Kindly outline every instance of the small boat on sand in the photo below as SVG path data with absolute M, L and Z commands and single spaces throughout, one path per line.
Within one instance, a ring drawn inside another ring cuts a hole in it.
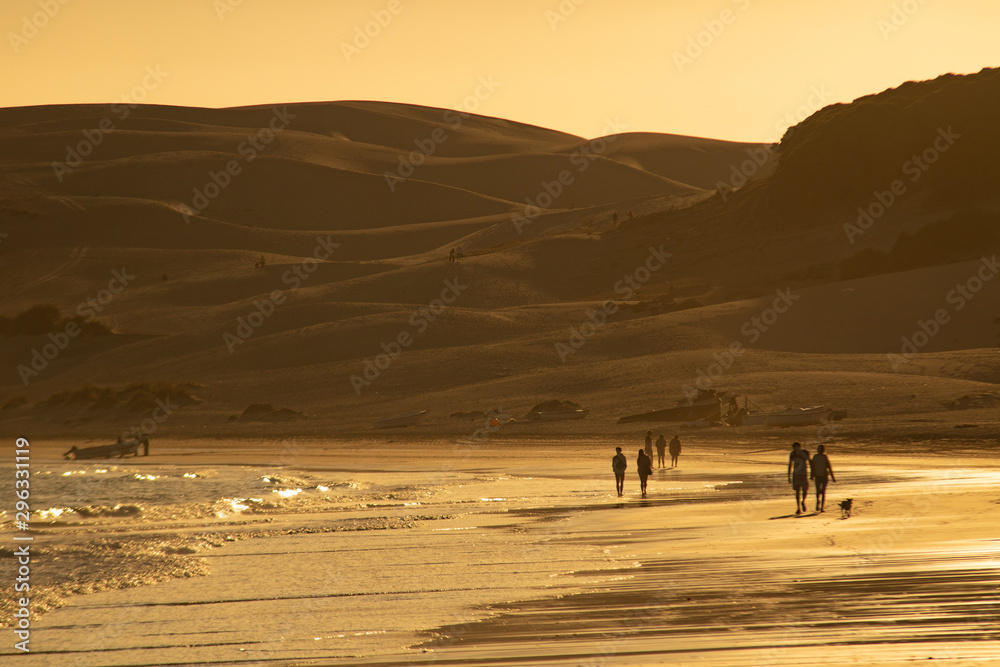
M 726 418 L 727 423 L 736 426 L 774 426 L 783 427 L 817 425 L 846 418 L 846 411 L 836 411 L 824 406 L 789 408 L 779 411 L 765 412 L 754 406 L 752 410 L 748 398 L 744 397 L 744 404 L 743 408 L 738 408 L 735 400 L 730 402 L 730 411 Z
M 758 412 L 743 412 L 736 417 L 731 423 L 735 425 L 742 425 L 746 426 L 753 425 L 764 425 L 766 415 Z
M 706 390 L 698 390 L 697 396 L 690 400 L 680 400 L 675 407 L 650 412 L 624 416 L 619 419 L 617 423 L 646 422 L 698 422 L 702 420 L 711 423 L 717 423 L 721 421 L 722 395 L 711 389 Z
M 373 427 L 377 429 L 405 427 L 415 424 L 419 421 L 427 414 L 428 410 L 422 410 L 380 419 L 373 422 Z
M 589 415 L 589 410 L 584 408 L 578 404 L 571 401 L 550 400 L 536 405 L 520 421 L 556 421 L 582 419 Z
M 545 412 L 537 412 L 529 413 L 527 418 L 537 421 L 554 421 L 582 419 L 589 415 L 589 409 L 577 409 L 577 410 Z
M 777 412 L 763 414 L 764 425 L 785 427 L 794 426 L 816 425 L 824 423 L 829 420 L 833 410 L 824 406 L 815 406 L 811 407 L 792 408 Z
M 64 458 L 76 460 L 87 459 L 121 457 L 128 455 L 138 456 L 140 445 L 144 448 L 143 456 L 149 456 L 149 440 L 147 436 L 141 439 L 134 439 L 109 445 L 80 448 L 74 446 L 64 454 Z

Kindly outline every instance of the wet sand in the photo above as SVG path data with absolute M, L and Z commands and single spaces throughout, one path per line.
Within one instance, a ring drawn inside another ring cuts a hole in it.
M 347 496 L 297 512 L 279 510 L 177 520 L 104 517 L 72 525 L 38 525 L 37 545 L 59 555 L 67 543 L 111 539 L 125 544 L 123 561 L 149 559 L 126 545 L 159 543 L 163 566 L 180 567 L 157 584 L 65 597 L 65 606 L 35 619 L 31 654 L 19 657 L 24 665 L 298 664 L 627 665 L 692 664 L 718 665 L 903 664 L 930 658 L 950 664 L 985 664 L 1000 652 L 1000 542 L 996 537 L 1000 475 L 986 456 L 918 457 L 867 443 L 838 442 L 829 449 L 839 482 L 830 486 L 826 513 L 797 517 L 784 470 L 788 440 L 719 444 L 718 436 L 706 434 L 690 440 L 676 469 L 654 471 L 647 500 L 639 497 L 632 452 L 624 499 L 614 497 L 609 442 L 406 443 L 330 443 L 290 449 L 274 443 L 165 443 L 154 457 L 121 462 L 149 473 L 237 465 L 303 480 L 347 476 L 361 484 L 397 486 L 360 503 Z M 58 462 L 56 445 L 37 462 L 54 470 L 73 463 Z M 836 501 L 853 496 L 854 516 L 842 520 Z M 93 569 L 110 568 L 108 561 L 93 561 Z

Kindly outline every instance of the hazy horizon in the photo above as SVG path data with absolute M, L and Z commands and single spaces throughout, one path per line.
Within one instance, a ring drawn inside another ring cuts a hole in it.
M 280 5 L 272 1 L 186 0 L 149 6 L 104 0 L 79 5 L 68 1 L 16 0 L 0 9 L 6 44 L 0 51 L 1 107 L 112 102 L 126 98 L 144 103 L 215 108 L 303 102 L 370 100 L 463 110 L 590 137 L 599 136 L 610 118 L 633 130 L 743 141 L 777 141 L 786 128 L 821 107 L 951 72 L 961 74 L 1000 64 L 1000 48 L 992 37 L 1000 23 L 1000 6 L 980 0 L 947 3 L 897 2 L 792 3 L 727 0 L 712 3 L 632 1 L 612 6 L 574 0 L 520 0 L 502 7 L 454 6 L 437 0 L 412 6 L 404 0 L 329 4 L 314 1 Z

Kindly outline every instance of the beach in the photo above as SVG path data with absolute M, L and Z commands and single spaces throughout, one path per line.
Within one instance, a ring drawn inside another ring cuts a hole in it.
M 4 3 L 9 85 L 0 88 L 0 433 L 9 454 L 0 458 L 0 663 L 33 667 L 404 665 L 571 667 L 1000 664 L 1000 260 L 1000 68 L 995 68 L 996 2 L 811 3 L 691 2 L 355 3 L 86 3 L 22 0 Z M 788 470 L 796 444 L 816 456 L 825 446 L 835 473 L 822 512 L 811 493 L 798 505 Z M 655 442 L 681 440 L 679 464 L 654 469 L 642 494 L 637 457 L 648 431 Z M 624 494 L 617 493 L 611 460 L 619 446 L 628 460 Z
M 796 517 L 786 473 L 788 437 L 712 431 L 688 436 L 677 469 L 654 470 L 647 499 L 640 498 L 632 448 L 624 498 L 615 497 L 610 463 L 614 442 L 594 437 L 572 439 L 505 437 L 450 442 L 401 438 L 354 443 L 330 440 L 292 447 L 276 442 L 177 441 L 161 443 L 155 456 L 92 462 L 60 461 L 62 442 L 33 452 L 35 493 L 41 502 L 69 499 L 83 487 L 91 499 L 97 486 L 73 486 L 89 476 L 109 492 L 104 509 L 44 515 L 33 522 L 33 579 L 53 585 L 42 597 L 57 608 L 33 619 L 32 652 L 19 658 L 24 665 L 308 664 L 619 665 L 690 664 L 724 665 L 895 664 L 931 659 L 951 664 L 986 664 L 1000 652 L 1000 564 L 994 527 L 1000 482 L 986 448 L 945 455 L 916 454 L 921 445 L 842 441 L 828 446 L 838 481 L 829 488 L 826 512 Z M 85 561 L 77 592 L 59 571 L 75 558 Z M 842 518 L 837 501 L 853 497 L 853 516 Z M 128 487 L 131 501 L 110 496 Z

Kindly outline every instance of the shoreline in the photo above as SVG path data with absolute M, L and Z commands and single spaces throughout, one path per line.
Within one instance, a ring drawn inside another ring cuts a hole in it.
M 325 539 L 355 538 L 363 543 L 409 539 L 408 534 L 433 544 L 444 527 L 454 534 L 482 534 L 498 554 L 518 543 L 510 563 L 545 563 L 549 549 L 579 555 L 588 549 L 597 550 L 561 576 L 558 592 L 530 585 L 512 599 L 490 599 L 454 609 L 432 627 L 412 628 L 413 648 L 398 654 L 395 663 L 374 655 L 337 658 L 345 664 L 398 664 L 398 660 L 448 662 L 468 654 L 484 665 L 503 658 L 524 665 L 543 658 L 547 664 L 578 664 L 583 653 L 563 652 L 565 641 L 586 645 L 589 657 L 601 654 L 595 636 L 610 636 L 619 643 L 605 664 L 637 664 L 622 644 L 637 641 L 620 620 L 593 621 L 602 609 L 625 609 L 626 619 L 642 619 L 640 635 L 678 642 L 678 632 L 658 625 L 662 611 L 694 636 L 708 637 L 716 624 L 691 630 L 698 605 L 657 598 L 671 569 L 684 581 L 695 581 L 700 567 L 733 582 L 750 576 L 758 579 L 751 588 L 763 596 L 790 596 L 780 576 L 766 586 L 759 573 L 774 570 L 790 539 L 801 539 L 805 562 L 843 577 L 859 569 L 879 571 L 878 562 L 896 553 L 908 567 L 925 570 L 944 557 L 963 567 L 973 558 L 953 555 L 945 520 L 965 504 L 987 504 L 1000 493 L 1000 476 L 979 456 L 913 456 L 894 443 L 885 444 L 882 455 L 837 453 L 863 446 L 832 442 L 828 446 L 840 483 L 831 485 L 827 505 L 848 491 L 858 493 L 855 517 L 842 521 L 837 513 L 784 519 L 794 502 L 784 479 L 785 447 L 726 443 L 724 447 L 685 449 L 678 470 L 653 471 L 648 500 L 638 498 L 633 461 L 627 474 L 625 500 L 612 499 L 613 481 L 610 471 L 599 470 L 614 442 L 578 444 L 570 458 L 564 444 L 482 447 L 442 468 L 441 447 L 395 442 L 390 457 L 372 474 L 371 451 L 364 447 L 303 453 L 283 470 L 290 475 L 329 474 L 398 477 L 397 469 L 411 472 L 414 489 L 433 479 L 454 476 L 487 486 L 507 484 L 549 496 L 511 498 L 498 502 L 452 497 L 447 506 L 412 505 L 389 500 L 351 511 L 264 514 L 251 517 L 254 525 L 268 537 L 243 539 L 237 526 L 212 528 L 197 521 L 182 530 L 193 538 L 213 532 L 223 547 L 177 557 L 206 560 L 211 573 L 196 580 L 171 580 L 149 587 L 121 589 L 70 599 L 67 606 L 36 619 L 40 643 L 51 627 L 71 627 L 95 608 L 145 609 L 139 601 L 161 599 L 167 591 L 214 580 L 217 564 L 232 558 L 257 559 L 281 544 L 318 544 Z M 194 453 L 186 446 L 162 450 L 159 458 L 124 459 L 120 464 L 148 471 L 177 465 L 268 470 L 274 451 L 244 442 L 237 448 L 242 462 L 220 467 L 219 457 L 233 450 Z M 418 516 L 390 531 L 336 532 L 335 521 L 402 515 Z M 870 554 L 872 562 L 854 566 L 874 535 L 901 533 L 888 550 Z M 575 618 L 585 610 L 583 626 L 564 636 L 546 627 L 544 619 Z M 630 589 L 647 601 L 659 599 L 654 615 L 642 615 L 621 597 Z M 178 530 L 166 524 L 146 530 L 120 525 L 123 535 L 143 539 Z M 167 658 L 168 649 L 134 652 L 122 646 L 122 654 L 154 664 Z M 921 488 L 931 489 L 930 500 L 948 510 L 927 509 L 905 500 L 908 492 L 927 499 Z M 723 648 L 699 648 L 696 641 L 686 650 L 705 664 L 730 664 L 705 659 Z M 275 664 L 320 664 L 324 661 L 305 653 Z M 988 529 L 988 520 L 971 518 L 968 540 Z M 718 552 L 738 547 L 746 554 L 730 562 L 720 560 Z M 680 566 L 663 557 L 664 549 L 686 554 Z M 754 636 L 762 630 L 742 620 L 744 630 L 724 630 Z M 820 644 L 784 651 L 800 658 Z M 525 627 L 538 627 L 544 641 L 527 638 Z M 109 656 L 95 646 L 97 653 L 79 654 L 80 661 Z M 587 590 L 572 582 L 587 575 L 595 578 Z M 315 618 L 327 621 L 339 617 L 331 607 Z M 355 597 L 320 597 L 320 605 Z M 982 571 L 1000 578 L 995 561 Z M 617 567 L 594 570 L 586 565 L 598 562 Z M 239 644 L 241 632 L 230 629 L 225 633 Z M 671 653 L 661 646 L 648 649 L 662 657 Z M 231 578 L 238 598 L 246 586 Z M 39 459 L 39 465 L 75 465 Z M 791 537 L 783 525 L 797 520 Z M 688 582 L 673 591 L 697 590 Z

